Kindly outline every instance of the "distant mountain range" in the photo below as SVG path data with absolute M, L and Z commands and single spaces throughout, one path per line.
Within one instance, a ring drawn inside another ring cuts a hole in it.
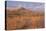
M 39 9 L 34 11 L 35 10 L 25 8 L 23 7 L 18 7 L 16 8 L 7 8 L 8 14 L 16 14 L 27 15 L 32 15 L 30 14 L 35 15 L 44 15 L 44 10 L 40 9 L 42 10 Z

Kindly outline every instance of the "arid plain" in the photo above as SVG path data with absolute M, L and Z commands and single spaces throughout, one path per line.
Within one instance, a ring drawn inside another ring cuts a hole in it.
M 33 29 L 42 28 L 46 27 L 44 25 L 44 12 L 41 11 L 43 10 L 33 11 L 31 9 L 27 9 L 23 7 L 19 7 L 21 8 L 17 8 L 11 9 L 13 8 L 7 9 L 5 10 L 7 10 L 6 17 L 6 23 L 7 27 L 6 25 L 7 30 L 11 30 L 22 29 Z

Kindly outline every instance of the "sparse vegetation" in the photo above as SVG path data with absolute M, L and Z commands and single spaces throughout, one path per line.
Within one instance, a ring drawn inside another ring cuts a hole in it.
M 33 14 L 32 10 L 28 10 L 24 8 L 19 8 L 21 9 L 14 10 L 10 11 L 12 10 L 7 10 L 7 15 L 8 13 L 7 18 L 7 27 L 8 31 L 10 29 L 16 30 L 14 29 L 22 29 L 35 28 L 43 28 L 44 26 L 44 21 L 43 23 L 44 19 L 44 13 L 40 12 L 42 13 L 36 13 L 37 11 L 34 13 Z M 24 9 L 24 10 L 23 11 L 23 9 Z

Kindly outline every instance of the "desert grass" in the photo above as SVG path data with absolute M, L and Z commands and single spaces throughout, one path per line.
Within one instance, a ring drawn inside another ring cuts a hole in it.
M 20 9 L 8 10 L 7 11 L 7 17 L 6 15 L 7 19 L 6 22 L 7 20 L 7 30 L 11 30 L 22 29 L 29 29 L 40 28 L 44 28 L 44 13 L 33 13 L 32 10 L 29 10 L 24 8 L 20 8 Z M 37 12 L 37 11 L 36 10 L 36 12 Z

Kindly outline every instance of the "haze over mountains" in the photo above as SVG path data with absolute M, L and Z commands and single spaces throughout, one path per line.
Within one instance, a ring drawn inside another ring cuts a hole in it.
M 40 9 L 44 10 L 44 3 L 34 2 L 27 2 L 15 1 L 7 1 L 7 7 L 10 8 L 8 7 L 12 8 L 17 7 L 22 7 L 30 9 L 30 7 L 33 11 L 37 9 L 38 9 L 42 10 Z

